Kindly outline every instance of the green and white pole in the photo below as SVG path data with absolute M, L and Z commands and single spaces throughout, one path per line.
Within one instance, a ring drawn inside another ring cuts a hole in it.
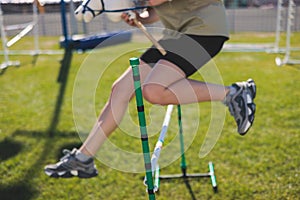
M 145 115 L 144 110 L 143 98 L 140 79 L 139 68 L 139 59 L 137 58 L 130 58 L 130 64 L 132 68 L 133 77 L 135 92 L 137 109 L 141 136 L 144 161 L 146 173 L 147 182 L 147 189 L 149 200 L 155 200 L 154 187 L 153 178 L 152 174 L 151 159 L 149 149 L 148 136 L 147 132 Z
M 181 168 L 183 175 L 183 177 L 186 177 L 186 169 L 187 167 L 184 150 L 184 141 L 183 132 L 181 112 L 181 106 L 179 105 L 177 106 L 178 118 L 179 133 L 180 139 L 180 143 L 181 159 Z
M 209 165 L 209 170 L 212 186 L 214 191 L 217 192 L 218 188 L 217 189 L 217 184 L 216 177 L 214 171 L 214 166 L 212 162 L 209 162 L 208 167 Z

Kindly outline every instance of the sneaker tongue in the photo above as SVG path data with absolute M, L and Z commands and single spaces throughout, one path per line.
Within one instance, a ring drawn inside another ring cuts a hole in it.
M 238 86 L 234 84 L 230 86 L 229 87 L 229 91 L 226 95 L 223 101 L 221 102 L 224 104 L 228 106 L 230 102 L 233 95 L 237 92 Z
M 229 94 L 232 95 L 236 93 L 237 92 L 237 88 L 236 87 L 238 86 L 235 85 L 233 85 L 229 87 Z
M 86 160 L 90 159 L 90 157 L 82 153 L 78 150 L 77 149 L 76 155 L 75 153 L 76 158 L 83 162 L 88 161 Z

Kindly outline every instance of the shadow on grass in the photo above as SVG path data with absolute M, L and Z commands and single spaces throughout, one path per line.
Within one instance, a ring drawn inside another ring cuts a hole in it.
M 205 184 L 204 182 L 207 182 L 203 179 L 208 179 L 205 177 L 179 177 L 178 178 L 177 173 L 174 178 L 166 178 L 161 180 L 161 182 L 174 182 L 175 180 L 176 184 L 178 184 L 183 182 L 184 183 L 189 194 L 191 200 L 197 200 L 195 193 L 190 183 L 192 182 L 190 181 L 198 181 L 202 180 L 203 182 L 203 184 Z M 217 194 L 217 190 L 213 190 L 214 194 Z M 171 175 L 166 175 L 169 176 L 173 176 Z
M 62 106 L 64 98 L 66 88 L 68 79 L 68 75 L 72 58 L 72 49 L 66 48 L 63 59 L 61 61 L 61 65 L 57 81 L 60 85 L 56 101 L 54 110 L 52 115 L 52 119 L 48 129 L 48 133 L 50 137 L 54 137 L 55 136 L 54 134 L 60 119 L 61 106 Z
M 4 161 L 12 157 L 13 157 L 19 153 L 22 149 L 22 143 L 15 141 L 9 138 L 4 139 L 6 140 L 0 142 L 0 161 Z
M 6 187 L 1 185 L 0 184 L 0 189 L 1 199 L 4 200 L 13 200 L 17 199 L 22 200 L 29 200 L 31 199 L 38 193 L 35 188 L 30 185 L 27 184 L 29 183 L 17 183 L 14 185 L 10 185 Z
M 6 68 L 2 69 L 0 69 L 0 75 L 2 75 L 6 72 Z
M 39 155 L 36 155 L 36 158 L 28 168 L 23 177 L 14 184 L 4 185 L 0 185 L 0 200 L 16 199 L 20 199 L 24 200 L 31 199 L 39 193 L 36 185 L 32 183 L 31 179 L 41 172 L 44 168 L 45 160 L 49 154 L 49 150 L 53 149 L 56 140 L 53 138 L 61 137 L 65 138 L 71 136 L 72 138 L 78 133 L 72 132 L 68 133 L 62 132 L 57 131 L 57 126 L 59 122 L 60 118 L 61 106 L 62 106 L 68 79 L 68 74 L 72 57 L 72 49 L 69 49 L 65 54 L 63 59 L 61 63 L 61 67 L 58 79 L 60 86 L 57 97 L 55 107 L 53 112 L 51 121 L 47 130 L 45 131 L 37 131 L 17 130 L 11 135 L 11 139 L 9 138 L 0 143 L 0 161 L 8 159 L 20 153 L 22 148 L 22 144 L 14 141 L 15 136 L 20 135 L 28 137 L 35 138 L 46 143 L 41 150 Z M 77 147 L 80 143 L 73 143 L 61 148 L 70 148 Z M 32 65 L 35 65 L 38 58 L 36 55 L 33 60 Z M 1 69 L 0 74 L 1 76 L 5 71 Z M 61 157 L 60 153 L 57 157 Z
M 17 130 L 10 136 L 13 138 L 17 136 L 24 136 L 28 137 L 44 139 L 48 140 L 52 140 L 52 136 L 51 138 L 49 135 L 49 132 L 47 131 L 35 131 L 21 130 Z M 78 135 L 77 132 L 73 131 L 72 132 L 56 131 L 52 131 L 52 133 L 54 136 L 53 138 L 73 138 L 77 135 Z
M 22 148 L 22 144 L 13 140 L 17 136 L 24 136 L 37 139 L 37 141 L 41 141 L 45 142 L 45 144 L 38 155 L 36 155 L 36 159 L 32 161 L 32 164 L 28 168 L 20 179 L 13 183 L 9 183 L 9 185 L 4 184 L 0 184 L 0 200 L 13 200 L 18 199 L 27 200 L 32 199 L 39 194 L 38 186 L 32 183 L 32 178 L 35 177 L 42 172 L 45 164 L 45 161 L 49 155 L 49 150 L 53 149 L 55 144 L 55 138 L 76 138 L 77 132 L 63 132 L 55 131 L 54 136 L 50 137 L 48 131 L 38 131 L 16 130 L 11 136 L 0 143 L 0 153 L 1 151 L 0 161 L 5 161 L 21 152 Z M 78 142 L 75 142 L 64 145 L 59 149 L 79 147 L 80 143 Z M 57 156 L 61 156 L 58 151 Z M 3 155 L 2 152 L 6 152 Z
M 192 200 L 196 200 L 196 198 L 193 190 L 192 189 L 192 188 L 188 179 L 186 178 L 184 178 L 184 182 L 188 190 Z
M 173 178 L 168 179 L 164 179 L 160 181 L 163 182 L 171 182 L 176 181 L 177 183 L 183 181 L 190 195 L 191 199 L 192 200 L 196 200 L 197 198 L 196 199 L 195 194 L 190 183 L 190 179 L 189 178 L 185 178 L 181 177 L 183 178 L 179 178 L 171 179 Z

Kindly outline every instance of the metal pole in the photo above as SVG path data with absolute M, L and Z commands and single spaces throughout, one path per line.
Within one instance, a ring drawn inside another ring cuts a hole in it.
M 34 28 L 33 26 L 34 40 L 34 55 L 40 54 L 39 53 L 39 33 L 38 16 L 38 5 L 37 0 L 33 2 L 33 20 Z
M 292 21 L 294 17 L 293 14 L 294 14 L 293 11 L 293 4 L 294 4 L 293 0 L 289 0 L 288 11 L 287 15 L 287 19 L 286 36 L 286 52 L 284 60 L 285 63 L 288 62 L 289 58 L 290 58 L 290 43 L 291 31 Z
M 0 23 L 1 35 L 2 45 L 4 53 L 4 63 L 2 64 L 1 65 L 1 69 L 3 69 L 7 67 L 5 63 L 7 63 L 9 62 L 8 54 L 8 50 L 6 44 L 7 42 L 6 35 L 4 27 L 3 18 L 3 14 L 1 6 L 1 2 L 0 4 Z
M 70 17 L 71 31 L 71 35 L 78 34 L 78 28 L 74 12 L 75 8 L 74 9 L 74 4 L 73 0 L 70 0 L 70 6 L 69 4 L 70 10 Z
M 276 35 L 275 39 L 274 52 L 279 52 L 279 46 L 280 38 L 282 17 L 282 0 L 278 0 L 277 7 L 277 11 L 276 28 Z
M 63 0 L 61 0 L 61 13 L 62 27 L 64 39 L 64 43 L 65 43 L 64 45 L 68 46 L 68 44 L 67 44 L 69 39 L 68 30 L 67 23 L 66 14 L 66 10 L 65 1 Z
M 2 44 L 3 49 L 4 53 L 4 61 L 1 65 L 0 63 L 0 70 L 3 70 L 10 66 L 19 66 L 20 64 L 20 62 L 18 61 L 10 61 L 9 58 L 8 53 L 9 55 L 7 44 L 7 40 L 5 30 L 3 16 L 2 8 L 1 7 L 1 2 L 0 4 L 0 28 Z

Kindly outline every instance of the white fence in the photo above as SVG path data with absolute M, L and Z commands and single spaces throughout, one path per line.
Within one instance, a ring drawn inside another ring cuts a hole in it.
M 227 9 L 227 14 L 229 23 L 230 31 L 235 33 L 240 32 L 276 32 L 277 7 L 262 9 L 264 8 L 255 8 L 233 9 Z M 130 29 L 125 23 L 121 22 L 117 23 L 113 23 L 109 21 L 105 15 L 101 15 L 88 24 L 77 23 L 76 25 L 71 27 L 69 22 L 69 29 L 76 33 L 76 32 L 81 33 L 85 32 L 90 34 L 102 32 L 110 32 L 114 31 Z M 58 36 L 62 34 L 61 22 L 60 13 L 56 12 L 57 13 L 46 13 L 43 15 L 39 15 L 39 35 Z M 14 14 L 5 14 L 3 18 L 4 20 L 4 25 L 18 24 L 22 23 L 26 23 L 32 19 L 32 14 L 16 13 Z M 292 32 L 300 31 L 300 7 L 296 7 L 295 18 L 294 24 L 292 28 Z M 13 31 L 7 33 L 8 36 L 17 34 Z M 155 26 L 161 26 L 161 23 L 156 23 Z M 71 15 L 68 15 L 69 20 Z M 79 30 L 73 30 L 77 28 Z

